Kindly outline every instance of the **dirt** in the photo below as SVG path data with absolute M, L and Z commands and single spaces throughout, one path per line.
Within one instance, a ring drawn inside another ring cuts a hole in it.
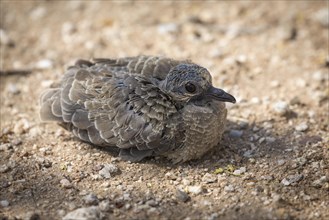
M 329 219 L 329 136 L 328 132 L 329 108 L 328 1 L 285 1 L 181 2 L 144 2 L 50 1 L 1 1 L 0 41 L 1 45 L 1 73 L 0 194 L 0 219 L 43 219 L 78 218 L 75 209 L 90 215 L 89 219 L 256 219 Z M 174 166 L 165 158 L 148 158 L 139 163 L 122 162 L 113 151 L 84 144 L 55 124 L 41 123 L 38 114 L 38 100 L 41 93 L 60 79 L 66 68 L 80 58 L 136 56 L 141 54 L 150 55 L 163 55 L 178 59 L 190 59 L 208 69 L 212 75 L 214 84 L 237 97 L 237 104 L 228 106 L 228 125 L 222 141 L 216 149 L 197 160 Z

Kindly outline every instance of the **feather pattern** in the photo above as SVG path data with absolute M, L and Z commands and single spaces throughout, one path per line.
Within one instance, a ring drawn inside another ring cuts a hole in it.
M 42 94 L 40 100 L 41 104 L 40 115 L 43 121 L 56 121 L 62 123 L 63 127 L 71 130 L 74 135 L 83 141 L 102 146 L 117 147 L 121 149 L 120 156 L 131 161 L 137 161 L 151 155 L 162 154 L 172 159 L 177 163 L 198 157 L 217 144 L 223 132 L 226 113 L 225 104 L 212 102 L 198 108 L 192 101 L 186 102 L 186 98 L 182 99 L 185 103 L 174 97 L 167 79 L 174 78 L 177 83 L 177 77 L 168 77 L 171 74 L 177 74 L 186 77 L 180 72 L 175 73 L 175 68 L 180 65 L 191 65 L 191 61 L 178 61 L 163 57 L 139 56 L 116 59 L 95 59 L 91 61 L 80 60 L 66 72 L 59 88 L 51 89 Z M 206 79 L 210 73 L 203 73 L 204 67 L 197 69 L 197 74 L 208 74 Z M 210 146 L 205 148 L 199 147 L 203 142 Z M 215 126 L 216 132 L 210 131 L 210 126 Z M 182 151 L 180 156 L 177 156 L 177 151 Z

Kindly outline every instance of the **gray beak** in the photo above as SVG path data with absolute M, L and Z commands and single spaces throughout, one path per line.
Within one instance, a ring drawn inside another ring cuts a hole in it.
M 208 90 L 207 90 L 205 95 L 208 97 L 212 98 L 219 101 L 226 102 L 236 103 L 236 99 L 233 96 L 221 89 L 216 88 L 212 86 L 210 86 Z

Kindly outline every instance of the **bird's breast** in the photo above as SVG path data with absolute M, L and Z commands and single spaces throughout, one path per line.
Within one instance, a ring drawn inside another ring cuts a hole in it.
M 198 158 L 214 147 L 218 144 L 225 129 L 227 111 L 224 103 L 218 102 L 213 102 L 203 106 L 199 106 L 192 104 L 185 106 L 182 110 L 182 120 L 184 131 L 184 139 L 183 143 L 180 148 L 173 151 L 168 157 L 172 159 L 177 162 L 181 162 L 189 160 Z

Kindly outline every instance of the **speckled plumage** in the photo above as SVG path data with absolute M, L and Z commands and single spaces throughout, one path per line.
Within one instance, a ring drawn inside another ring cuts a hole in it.
M 163 155 L 171 159 L 175 163 L 198 158 L 218 144 L 224 131 L 227 112 L 224 101 L 235 102 L 234 97 L 223 91 L 212 86 L 211 76 L 206 69 L 189 61 L 178 61 L 163 57 L 140 56 L 118 59 L 96 59 L 92 62 L 80 60 L 73 66 L 68 69 L 64 76 L 59 88 L 53 88 L 44 92 L 41 97 L 41 103 L 40 116 L 43 121 L 57 121 L 80 139 L 100 146 L 120 148 L 120 156 L 126 160 L 138 161 L 148 156 L 157 155 Z

